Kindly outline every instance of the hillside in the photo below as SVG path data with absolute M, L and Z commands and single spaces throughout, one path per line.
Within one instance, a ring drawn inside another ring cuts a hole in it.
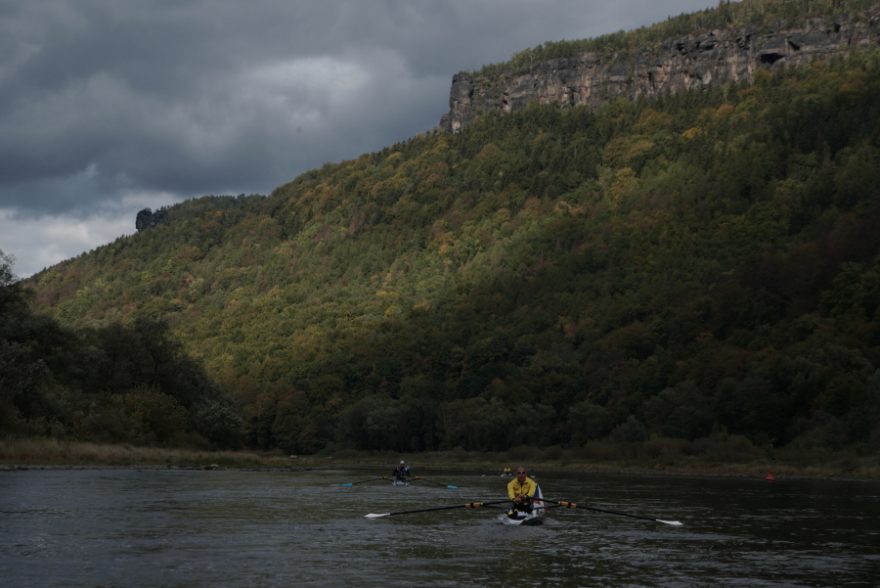
M 143 317 L 162 318 L 185 351 L 237 403 L 248 445 L 304 453 L 331 447 L 417 451 L 444 448 L 498 450 L 522 445 L 579 447 L 603 439 L 626 445 L 654 437 L 680 440 L 694 451 L 717 439 L 746 439 L 751 446 L 875 450 L 880 442 L 880 347 L 878 253 L 880 249 L 880 59 L 867 49 L 842 59 L 782 72 L 759 71 L 751 84 L 727 85 L 633 101 L 621 98 L 592 109 L 534 105 L 507 115 L 489 113 L 453 134 L 437 132 L 304 174 L 265 197 L 201 198 L 169 209 L 166 221 L 34 276 L 32 307 L 72 329 L 105 329 Z M 60 376 L 42 394 L 51 399 L 65 387 Z M 76 420 L 61 407 L 52 418 Z

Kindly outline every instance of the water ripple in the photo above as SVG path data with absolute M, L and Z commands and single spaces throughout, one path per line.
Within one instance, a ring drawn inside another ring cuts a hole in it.
M 513 527 L 497 524 L 498 509 L 454 509 L 367 520 L 365 514 L 452 505 L 503 496 L 503 479 L 464 473 L 453 479 L 459 490 L 434 486 L 393 487 L 381 481 L 340 488 L 339 483 L 368 476 L 345 470 L 303 472 L 31 470 L 0 475 L 0 575 L 9 586 L 327 586 L 346 585 L 394 587 L 420 585 L 459 587 L 482 586 L 810 586 L 867 585 L 880 568 L 877 551 L 880 486 L 862 483 L 798 481 L 771 487 L 761 481 L 651 478 L 598 475 L 545 476 L 539 479 L 548 496 L 571 499 L 600 508 L 685 522 L 682 528 L 589 511 L 552 509 L 542 527 Z

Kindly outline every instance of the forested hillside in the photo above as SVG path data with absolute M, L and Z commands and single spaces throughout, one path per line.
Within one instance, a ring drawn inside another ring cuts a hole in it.
M 758 75 L 756 84 L 635 102 L 620 100 L 594 111 L 534 106 L 519 114 L 487 116 L 454 135 L 431 133 L 371 154 L 306 173 L 267 197 L 203 198 L 171 208 L 166 222 L 49 269 L 26 282 L 33 291 L 32 308 L 79 333 L 110 333 L 160 318 L 188 356 L 235 402 L 248 446 L 312 453 L 326 447 L 420 451 L 444 448 L 499 450 L 521 445 L 577 447 L 603 438 L 623 445 L 660 437 L 695 441 L 741 435 L 756 446 L 877 450 L 880 445 L 880 265 L 880 56 L 868 50 L 840 61 L 778 75 Z M 59 401 L 73 394 L 123 394 L 126 390 L 68 385 L 61 375 L 39 390 L 51 410 L 24 413 L 12 402 L 20 431 L 79 433 L 75 424 L 88 416 Z
M 139 317 L 125 325 L 115 324 L 101 328 L 72 330 L 61 326 L 52 318 L 34 315 L 27 306 L 29 293 L 13 276 L 11 259 L 0 250 L 0 417 L 0 431 L 7 437 L 38 434 L 60 438 L 112 443 L 128 442 L 143 445 L 237 448 L 241 446 L 242 423 L 235 407 L 198 365 L 188 358 L 162 321 Z

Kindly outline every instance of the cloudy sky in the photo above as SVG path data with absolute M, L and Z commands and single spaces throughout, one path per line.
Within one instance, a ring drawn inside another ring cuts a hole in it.
M 649 24 L 683 13 L 717 5 L 711 0 L 0 0 L 0 250 L 15 258 L 14 271 L 20 278 L 133 232 L 136 212 L 208 194 L 266 193 L 310 168 L 356 157 L 435 127 L 447 107 L 452 74 L 509 59 L 515 52 L 549 41 L 586 38 Z

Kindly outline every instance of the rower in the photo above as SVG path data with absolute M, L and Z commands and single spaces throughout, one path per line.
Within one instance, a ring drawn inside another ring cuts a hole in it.
M 538 485 L 532 478 L 528 477 L 526 469 L 523 465 L 516 468 L 515 477 L 507 485 L 507 491 L 509 499 L 513 502 L 512 508 L 513 512 L 518 511 L 531 512 L 532 508 L 532 500 L 535 495 Z
M 410 468 L 406 465 L 405 460 L 400 460 L 398 466 L 394 469 L 393 473 L 393 477 L 396 482 L 400 482 L 405 483 L 410 475 Z

